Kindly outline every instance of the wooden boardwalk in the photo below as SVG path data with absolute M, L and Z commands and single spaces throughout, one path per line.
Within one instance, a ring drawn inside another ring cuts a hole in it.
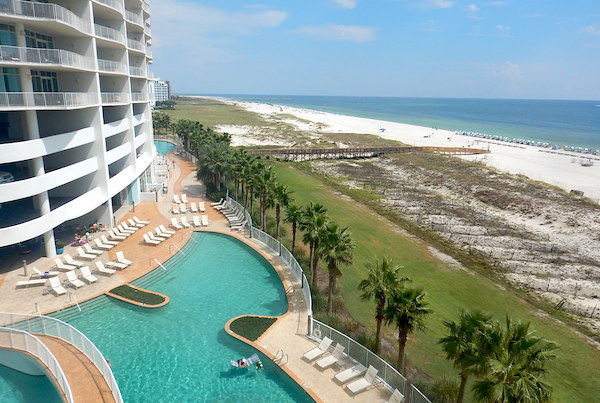
M 342 159 L 365 158 L 377 157 L 384 154 L 414 152 L 432 152 L 459 155 L 489 153 L 489 150 L 475 148 L 459 147 L 443 147 L 421 146 L 396 146 L 392 147 L 362 147 L 340 148 L 296 148 L 286 149 L 282 148 L 260 149 L 247 149 L 246 152 L 251 155 L 259 157 L 272 157 L 295 161 L 301 161 L 313 159 Z

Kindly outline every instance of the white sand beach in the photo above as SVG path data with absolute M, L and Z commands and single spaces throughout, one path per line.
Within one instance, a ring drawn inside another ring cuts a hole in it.
M 277 115 L 293 115 L 302 121 L 287 121 L 297 126 L 299 130 L 338 133 L 362 133 L 380 136 L 387 139 L 396 140 L 408 145 L 429 146 L 479 147 L 489 149 L 490 153 L 485 155 L 467 156 L 460 157 L 471 160 L 476 159 L 505 172 L 524 175 L 532 179 L 542 181 L 569 191 L 574 189 L 583 191 L 585 196 L 600 203 L 600 157 L 591 156 L 559 150 L 551 150 L 537 147 L 465 136 L 451 131 L 413 125 L 334 114 L 270 104 L 247 102 L 240 102 L 218 98 L 221 101 L 237 105 L 271 119 L 286 119 Z M 234 140 L 234 145 L 263 145 L 269 143 L 263 139 L 251 139 L 246 135 L 250 133 L 238 127 L 220 127 L 219 129 L 231 133 Z M 593 161 L 593 166 L 582 166 L 581 162 L 588 161 L 588 157 Z

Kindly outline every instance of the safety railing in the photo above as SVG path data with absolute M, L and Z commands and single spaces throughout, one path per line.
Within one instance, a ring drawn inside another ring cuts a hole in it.
M 359 343 L 348 336 L 329 326 L 313 318 L 312 331 L 311 335 L 315 338 L 321 340 L 326 336 L 335 343 L 339 343 L 344 346 L 344 353 L 353 360 L 367 367 L 372 366 L 378 370 L 377 376 L 392 390 L 397 389 L 404 395 L 407 403 L 431 403 L 429 399 L 426 397 L 400 373 L 388 363 L 380 357 Z
M 73 12 L 57 4 L 14 0 L 0 0 L 0 14 L 10 14 L 18 16 L 24 16 L 34 18 L 54 20 L 67 24 L 83 32 L 87 33 L 91 33 L 91 27 L 89 22 L 73 13 Z
M 54 109 L 82 106 L 82 107 L 92 105 L 98 103 L 98 94 L 86 92 L 4 92 L 0 94 L 0 109 L 20 108 L 25 107 Z
M 148 99 L 147 94 L 142 92 L 138 93 L 136 92 L 132 92 L 131 94 L 132 98 L 132 102 L 146 102 Z
M 127 44 L 128 48 L 141 51 L 144 51 L 145 48 L 144 43 L 138 40 L 132 39 L 127 39 Z
M 129 69 L 130 75 L 139 76 L 145 76 L 145 69 L 142 67 L 129 66 Z
M 122 43 L 124 42 L 125 37 L 122 33 L 115 29 L 103 25 L 95 24 L 94 23 L 95 35 L 100 37 Z
M 0 313 L 0 325 L 6 328 L 14 329 L 24 331 L 33 334 L 43 334 L 56 337 L 66 341 L 74 345 L 89 358 L 102 374 L 108 385 L 116 402 L 122 403 L 123 401 L 119 388 L 112 371 L 105 358 L 93 343 L 82 333 L 72 326 L 58 319 L 45 316 L 37 316 L 24 314 L 4 313 Z
M 9 348 L 15 350 L 25 351 L 38 359 L 41 363 L 45 365 L 56 380 L 66 398 L 67 402 L 74 402 L 74 400 L 70 386 L 62 369 L 57 359 L 43 342 L 33 335 L 25 331 L 4 327 L 0 327 L 0 333 L 4 337 L 0 337 L 0 348 Z
M 228 196 L 227 197 L 227 202 L 229 207 L 237 213 L 242 214 L 244 217 L 248 227 L 252 229 L 253 221 L 252 223 L 252 218 L 249 212 L 247 212 L 245 208 L 234 199 Z
M 91 69 L 93 68 L 93 59 L 76 53 L 60 49 L 50 49 L 32 48 L 2 45 L 0 48 L 0 60 L 4 62 L 26 63 L 43 64 L 58 65 Z
M 120 62 L 102 59 L 98 59 L 98 67 L 100 71 L 108 72 L 125 73 L 126 71 L 126 65 Z
M 103 104 L 119 103 L 128 103 L 130 98 L 128 93 L 116 93 L 102 92 L 101 95 L 101 99 Z
M 125 19 L 129 21 L 137 24 L 141 26 L 142 24 L 143 26 L 143 18 L 135 13 L 131 11 L 127 10 L 125 10 Z
M 98 2 L 109 6 L 119 11 L 123 11 L 124 7 L 123 6 L 123 2 L 118 0 L 95 0 Z

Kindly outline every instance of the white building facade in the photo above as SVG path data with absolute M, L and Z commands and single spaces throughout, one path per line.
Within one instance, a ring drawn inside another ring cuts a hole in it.
M 154 83 L 154 94 L 156 102 L 166 101 L 170 99 L 170 82 L 168 81 L 157 79 Z
M 120 206 L 135 204 L 139 196 L 139 179 L 149 167 L 154 156 L 148 66 L 152 61 L 149 5 L 147 0 L 50 0 L 41 2 L 12 0 L 0 0 L 0 171 L 9 172 L 15 178 L 9 183 L 0 183 L 0 248 L 42 238 L 45 256 L 55 256 L 55 239 L 57 234 L 81 226 L 86 226 L 98 219 L 105 225 L 112 224 L 114 211 Z

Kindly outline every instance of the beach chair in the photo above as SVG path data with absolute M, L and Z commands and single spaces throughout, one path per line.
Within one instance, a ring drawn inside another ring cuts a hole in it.
M 152 233 L 154 232 L 149 231 L 147 234 L 150 239 L 155 240 L 161 242 L 165 241 L 168 237 L 163 237 L 157 234 Z
M 159 228 L 161 227 L 157 227 L 156 226 L 155 231 L 156 236 L 165 239 L 169 238 L 175 233 L 168 233 L 164 232 Z
M 161 242 L 150 238 L 148 234 L 149 233 L 145 233 L 144 235 L 143 233 L 143 238 L 146 244 L 153 245 L 155 246 L 156 245 L 160 244 Z
M 205 204 L 204 202 L 199 202 L 198 204 L 198 208 L 200 212 L 204 212 L 206 211 Z
M 83 245 L 83 247 L 85 250 L 85 252 L 91 254 L 96 255 L 98 256 L 103 254 L 104 252 L 100 250 L 93 249 L 89 243 L 87 243 Z
M 82 266 L 86 264 L 81 262 L 76 261 L 68 254 L 64 254 L 63 257 L 68 266 L 73 266 L 76 268 L 77 268 Z M 68 269 L 71 270 L 73 269 Z
M 334 379 L 341 383 L 345 383 L 363 374 L 367 371 L 367 368 L 361 364 L 358 364 L 350 368 L 344 370 L 338 373 L 334 377 Z
M 80 268 L 81 274 L 80 278 L 81 277 L 82 279 L 90 284 L 99 280 L 98 279 L 97 277 L 93 276 L 88 266 L 83 266 Z
M 172 204 L 171 211 L 172 214 L 179 214 L 180 212 L 179 208 L 179 204 Z
M 332 340 L 325 336 L 318 346 L 306 352 L 303 356 L 303 358 L 309 361 L 312 361 L 324 354 L 328 349 L 332 342 Z
M 96 258 L 96 256 L 92 254 L 89 254 L 84 251 L 82 247 L 77 247 L 76 250 L 77 253 L 79 258 L 90 260 L 92 260 Z
M 202 225 L 201 222 L 200 217 L 196 215 L 195 214 L 192 218 L 194 226 L 196 227 L 200 227 Z
M 49 279 L 48 278 L 49 284 L 49 290 L 55 293 L 56 296 L 62 295 L 66 294 L 66 290 L 60 282 L 59 278 L 57 277 L 53 277 Z
M 133 234 L 134 233 L 140 228 L 136 227 L 138 226 L 130 227 L 127 222 L 123 221 L 120 225 L 123 227 L 124 231 L 127 231 Z
M 123 251 L 120 251 L 116 253 L 117 261 L 124 264 L 131 265 L 133 262 L 125 258 L 124 253 Z
M 214 207 L 214 206 L 218 206 L 223 204 L 224 200 L 222 197 L 218 202 L 211 202 L 210 205 Z
M 121 270 L 125 269 L 128 265 L 124 263 L 121 263 L 117 261 L 108 261 L 103 264 L 110 269 L 116 269 Z
M 404 400 L 404 395 L 397 389 L 395 389 L 390 398 L 384 403 L 402 403 Z
M 378 371 L 375 367 L 369 366 L 368 370 L 363 378 L 356 380 L 346 385 L 346 388 L 354 395 L 364 391 L 373 385 L 377 375 Z
M 197 207 L 196 202 L 191 202 L 190 205 L 190 209 L 192 213 L 198 213 L 198 211 L 199 211 Z
M 186 228 L 191 228 L 192 226 L 193 225 L 189 223 L 186 216 L 182 216 L 180 219 L 182 226 Z
M 113 275 L 116 271 L 116 270 L 105 267 L 104 263 L 101 261 L 96 261 L 95 263 L 97 272 L 108 276 Z
M 96 248 L 98 248 L 106 251 L 111 249 L 115 246 L 114 245 L 108 244 L 103 243 L 99 238 L 95 238 L 94 241 Z
M 130 229 L 125 227 L 124 223 L 121 223 L 116 226 L 116 231 L 118 231 L 118 235 L 119 234 L 126 236 L 129 236 L 135 233 L 136 230 Z
M 67 284 L 77 289 L 85 285 L 82 281 L 78 279 L 74 271 L 68 271 L 70 272 L 66 272 L 67 279 L 65 281 Z
M 119 225 L 112 229 L 112 231 L 118 236 L 123 238 L 121 239 L 125 239 L 131 235 L 131 233 L 129 232 L 123 232 L 123 230 L 122 226 Z
M 331 354 L 331 355 L 325 357 L 321 359 L 316 362 L 316 366 L 321 369 L 325 369 L 335 364 L 339 366 L 345 362 L 344 353 L 344 346 L 338 343 Z
M 174 194 L 173 197 L 173 202 L 177 204 L 181 204 L 181 201 L 178 194 Z
M 187 208 L 185 204 L 183 203 L 179 205 L 179 209 L 181 214 L 186 214 L 187 212 Z
M 59 256 L 58 257 L 54 259 L 55 264 L 56 264 L 54 268 L 55 268 L 62 271 L 68 271 L 76 269 L 77 267 L 76 265 L 68 264 L 63 263 Z M 65 256 L 69 256 L 70 257 L 69 255 L 65 255 Z
M 164 225 L 160 224 L 158 228 L 160 229 L 162 233 L 167 234 L 173 235 L 176 234 L 176 231 L 172 231 L 165 228 Z
M 209 225 L 209 222 L 208 215 L 201 215 L 201 222 L 202 226 L 206 226 L 205 227 Z
M 34 273 L 32 276 L 32 277 L 36 277 L 41 279 L 43 278 L 47 278 L 55 276 L 56 276 L 60 273 L 57 271 L 48 271 L 42 272 L 37 269 L 38 268 L 33 267 L 32 270 Z
M 183 226 L 182 226 L 177 222 L 176 218 L 172 218 L 171 221 L 171 226 L 178 230 L 183 228 Z
M 136 223 L 141 224 L 147 225 L 150 224 L 150 221 L 144 220 L 140 220 L 140 219 L 136 217 L 138 216 L 133 216 L 133 219 Z
M 141 228 L 145 226 L 146 224 L 137 223 L 131 218 L 130 218 L 127 220 L 129 225 L 132 227 Z
M 48 279 L 34 279 L 18 281 L 16 284 L 16 288 L 22 287 L 26 288 L 30 286 L 36 286 L 45 285 L 49 279 L 53 279 L 56 278 L 57 280 L 57 277 L 52 277 Z
M 188 203 L 187 195 L 184 193 L 182 193 L 180 197 L 182 203 Z
M 113 242 L 116 241 L 126 240 L 126 237 L 121 235 L 117 235 L 114 231 L 115 230 L 108 230 L 108 234 Z M 101 236 L 101 238 L 104 242 L 104 240 Z M 103 237 L 106 238 L 106 236 Z

